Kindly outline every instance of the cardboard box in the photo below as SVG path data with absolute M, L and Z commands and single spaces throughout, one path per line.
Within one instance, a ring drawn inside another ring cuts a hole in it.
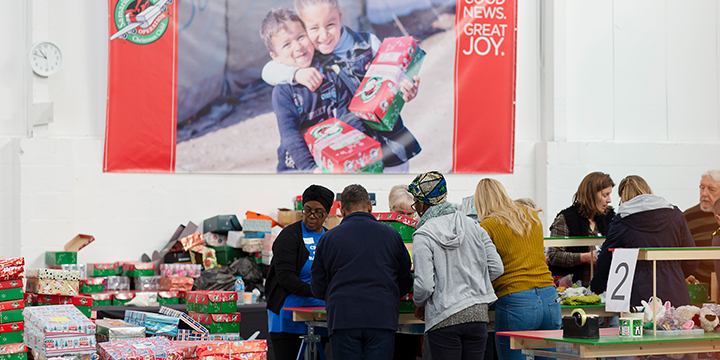
M 242 240 L 243 240 L 245 236 L 244 232 L 240 231 L 229 231 L 227 235 L 228 236 L 226 245 L 231 247 L 240 248 L 241 246 Z
M 243 219 L 243 230 L 245 233 L 252 232 L 261 232 L 270 233 L 272 226 L 272 220 L 256 219 Z
M 304 134 L 305 141 L 317 165 L 326 173 L 381 173 L 383 169 L 381 144 L 358 130 L 335 118 L 331 118 L 308 128 Z
M 194 279 L 189 277 L 160 277 L 159 287 L 161 291 L 191 291 L 194 283 Z
M 28 278 L 26 281 L 26 291 L 28 292 L 45 295 L 62 295 L 73 296 L 79 294 L 79 281 L 54 280 L 48 279 Z
M 348 109 L 365 121 L 366 126 L 376 130 L 385 131 L 393 130 L 404 104 L 403 94 L 400 90 L 400 85 L 405 78 L 413 82 L 412 77 L 418 74 L 425 52 L 420 49 L 412 37 L 385 38 L 377 53 L 375 58 L 368 69 L 357 91 L 349 104 Z
M 238 231 L 243 230 L 243 228 L 235 215 L 218 215 L 211 218 L 205 219 L 203 222 L 203 232 L 214 232 L 222 234 L 227 234 L 228 231 Z
M 285 208 L 278 208 L 278 222 L 280 226 L 284 228 L 286 226 L 302 220 L 302 210 L 292 210 Z
M 342 217 L 337 215 L 329 215 L 327 219 L 325 221 L 323 225 L 325 227 L 328 229 L 331 229 L 335 227 L 341 223 L 342 219 Z
M 240 250 L 229 246 L 211 246 L 209 247 L 215 250 L 218 265 L 230 265 L 236 260 L 246 255 Z
M 189 291 L 187 299 L 187 310 L 190 311 L 202 313 L 233 313 L 237 311 L 237 304 L 238 298 L 236 292 L 226 291 Z
M 134 277 L 132 282 L 133 286 L 133 290 L 140 291 L 156 291 L 160 289 L 159 286 L 160 276 L 142 276 L 138 277 Z
M 240 313 L 230 313 L 210 314 L 206 313 L 190 312 L 189 314 L 191 318 L 199 323 L 209 331 L 209 333 L 239 333 L 240 329 Z
M 214 233 L 210 232 L 207 232 L 202 235 L 202 238 L 207 245 L 210 246 L 226 246 L 227 244 L 227 235 L 223 234 Z
M 130 278 L 126 276 L 111 276 L 105 278 L 105 291 L 130 291 Z

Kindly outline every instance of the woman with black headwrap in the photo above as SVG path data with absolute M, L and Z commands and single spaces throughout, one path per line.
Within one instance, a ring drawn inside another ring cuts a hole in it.
M 302 221 L 286 226 L 274 241 L 273 248 L 273 257 L 266 280 L 268 319 L 268 326 L 272 348 L 276 360 L 296 359 L 301 345 L 299 335 L 307 334 L 307 326 L 302 322 L 293 322 L 291 311 L 281 310 L 285 307 L 316 306 L 325 306 L 324 301 L 314 298 L 311 290 L 310 281 L 311 276 L 310 271 L 317 243 L 326 230 L 323 226 L 334 199 L 334 192 L 322 186 L 311 185 L 304 192 L 302 196 Z

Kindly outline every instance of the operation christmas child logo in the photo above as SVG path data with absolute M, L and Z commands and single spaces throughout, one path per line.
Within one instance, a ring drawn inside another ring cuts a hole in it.
M 173 0 L 119 0 L 116 4 L 113 14 L 114 22 L 118 31 L 111 36 L 110 41 L 119 38 L 135 44 L 142 45 L 153 43 L 162 37 L 168 28 L 169 24 L 169 10 L 167 5 L 172 4 Z

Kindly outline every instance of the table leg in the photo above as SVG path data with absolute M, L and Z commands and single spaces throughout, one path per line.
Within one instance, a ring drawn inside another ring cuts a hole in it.
M 300 336 L 302 340 L 301 346 L 296 360 L 326 360 L 323 348 L 321 342 L 321 336 L 315 334 L 315 326 L 313 322 L 307 322 L 308 330 L 308 334 Z

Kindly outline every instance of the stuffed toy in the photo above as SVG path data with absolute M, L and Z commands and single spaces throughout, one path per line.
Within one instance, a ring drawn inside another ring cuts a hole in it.
M 701 309 L 695 306 L 689 305 L 685 305 L 677 308 L 674 312 L 674 316 L 679 320 L 683 322 L 683 330 L 688 330 L 693 329 L 694 325 L 696 325 L 700 328 L 699 314 Z M 694 318 L 697 318 L 698 322 L 695 322 Z
M 718 325 L 720 322 L 717 315 L 711 310 L 706 308 L 702 308 L 696 317 L 698 318 L 699 322 L 698 326 L 706 332 L 712 332 L 716 330 L 719 326 Z
M 645 309 L 643 310 L 644 314 L 643 321 L 646 323 L 650 322 L 654 322 L 658 320 L 663 318 L 666 310 L 662 303 L 660 299 L 651 297 L 648 302 L 641 300 L 641 303 Z

